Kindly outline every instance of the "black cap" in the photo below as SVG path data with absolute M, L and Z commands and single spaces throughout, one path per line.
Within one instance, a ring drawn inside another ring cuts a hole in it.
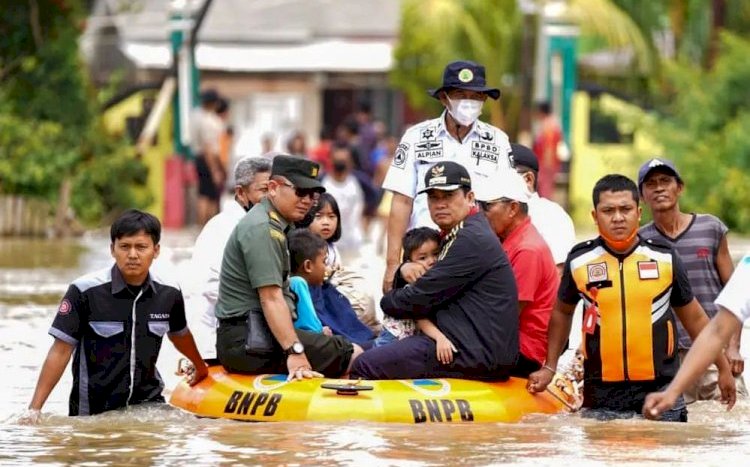
M 325 192 L 325 189 L 317 178 L 319 174 L 319 164 L 303 158 L 282 154 L 274 157 L 272 163 L 271 176 L 282 176 L 286 178 L 298 188 L 307 189 L 319 189 L 320 192 Z
M 452 191 L 464 187 L 471 188 L 471 179 L 467 170 L 461 165 L 454 162 L 449 161 L 438 163 L 431 167 L 425 175 L 425 188 L 418 192 L 423 193 L 433 189 L 437 189 L 443 191 Z
M 213 103 L 218 101 L 220 97 L 218 93 L 215 89 L 206 89 L 201 92 L 200 97 L 202 103 Z
M 517 166 L 522 165 L 538 172 L 539 170 L 538 156 L 533 152 L 533 150 L 521 144 L 511 143 L 511 146 L 514 164 Z
M 672 161 L 662 158 L 652 158 L 644 163 L 639 169 L 638 178 L 638 188 L 641 190 L 643 183 L 650 173 L 655 170 L 660 170 L 670 174 L 676 178 L 678 183 L 682 183 L 682 180 L 676 167 Z
M 486 87 L 485 70 L 484 66 L 478 64 L 470 61 L 455 61 L 448 64 L 445 68 L 443 74 L 443 82 L 441 87 L 427 91 L 433 98 L 439 98 L 439 92 L 448 89 L 460 89 L 481 92 L 496 100 L 500 97 L 500 90 L 496 88 Z

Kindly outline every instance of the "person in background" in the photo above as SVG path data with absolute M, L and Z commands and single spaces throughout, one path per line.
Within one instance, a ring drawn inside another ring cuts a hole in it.
M 233 143 L 233 138 L 234 132 L 229 123 L 230 115 L 229 111 L 230 107 L 228 100 L 226 98 L 220 97 L 216 109 L 216 113 L 222 122 L 223 130 L 220 135 L 219 146 L 219 156 L 223 173 L 225 174 L 224 179 L 226 183 L 226 175 L 229 170 Z
M 320 236 L 326 243 L 328 248 L 326 259 L 326 280 L 338 290 L 349 302 L 360 321 L 376 334 L 380 332 L 380 324 L 376 316 L 374 298 L 367 293 L 368 287 L 366 279 L 360 274 L 346 267 L 342 262 L 341 256 L 336 245 L 341 236 L 342 229 L 341 214 L 336 199 L 329 193 L 323 193 L 316 204 L 310 211 L 304 220 L 297 224 L 298 227 L 307 227 L 312 232 Z
M 223 211 L 209 220 L 196 239 L 191 262 L 192 273 L 190 291 L 186 298 L 189 322 L 202 355 L 207 359 L 216 359 L 216 336 L 217 320 L 215 314 L 215 308 L 218 298 L 221 267 L 225 246 L 233 230 L 246 213 L 267 194 L 271 168 L 271 163 L 263 158 L 242 158 L 235 166 L 234 173 L 235 184 L 233 200 L 226 203 Z
M 652 213 L 653 221 L 642 227 L 639 232 L 640 237 L 671 245 L 678 253 L 686 269 L 693 292 L 710 319 L 717 314 L 718 309 L 714 302 L 722 287 L 729 279 L 734 269 L 728 246 L 727 236 L 728 228 L 717 218 L 708 214 L 685 213 L 680 210 L 679 200 L 684 190 L 684 183 L 673 163 L 666 159 L 654 158 L 641 165 L 638 176 L 638 186 L 644 202 Z M 718 369 L 712 365 L 695 385 L 687 389 L 684 395 L 685 401 L 689 404 L 697 400 L 721 400 L 721 392 L 718 386 Z M 736 332 L 724 354 L 731 364 L 739 395 L 746 396 L 747 392 L 742 377 L 745 362 L 740 354 L 740 332 Z M 690 347 L 691 341 L 683 325 L 678 321 L 677 326 L 679 355 L 682 360 Z
M 536 106 L 536 111 L 534 115 L 536 125 L 535 138 L 533 148 L 534 153 L 539 156 L 539 172 L 538 191 L 542 197 L 550 199 L 554 197 L 556 177 L 560 170 L 560 160 L 558 152 L 558 148 L 563 140 L 562 130 L 558 121 L 553 112 L 549 102 L 539 102 Z
M 69 416 L 93 415 L 147 402 L 165 402 L 162 393 L 164 385 L 156 366 L 163 336 L 167 335 L 176 348 L 192 362 L 194 369 L 189 381 L 192 386 L 202 380 L 208 372 L 186 323 L 182 294 L 176 284 L 154 275 L 149 269 L 160 250 L 161 225 L 155 216 L 133 209 L 125 212 L 116 219 L 110 230 L 111 243 L 110 250 L 116 264 L 73 280 L 60 304 L 49 332 L 54 340 L 42 368 L 29 408 L 28 422 L 36 422 L 47 398 L 58 382 L 72 355 L 73 384 L 69 400 Z
M 271 132 L 265 132 L 261 137 L 261 148 L 260 153 L 264 155 L 271 153 L 275 151 L 276 143 L 276 135 Z
M 192 112 L 191 119 L 191 149 L 195 157 L 195 165 L 199 183 L 198 190 L 199 197 L 197 223 L 202 226 L 219 211 L 219 202 L 224 185 L 225 173 L 221 166 L 220 144 L 221 136 L 224 131 L 224 124 L 216 112 L 220 99 L 215 90 L 210 89 L 201 93 L 201 105 Z
M 666 387 L 679 368 L 676 345 L 675 312 L 692 336 L 697 336 L 709 320 L 693 294 L 683 265 L 677 253 L 669 247 L 637 236 L 641 212 L 638 205 L 639 195 L 636 183 L 622 175 L 612 174 L 602 178 L 594 185 L 592 214 L 600 233 L 598 238 L 575 245 L 566 262 L 556 304 L 549 325 L 546 360 L 542 368 L 530 375 L 527 387 L 531 392 L 542 392 L 553 379 L 562 348 L 570 333 L 574 308 L 583 299 L 585 308 L 582 325 L 584 364 L 583 408 L 589 409 L 583 414 L 595 418 L 628 418 L 641 413 L 646 394 Z M 722 355 L 717 361 L 720 373 L 720 385 L 724 399 L 733 404 L 736 390 L 729 363 Z M 662 421 L 687 422 L 687 409 L 681 397 L 675 408 L 661 415 Z
M 286 145 L 287 153 L 294 156 L 300 157 L 307 158 L 306 138 L 303 132 L 296 130 L 290 136 L 288 140 Z
M 670 410 L 684 393 L 702 377 L 706 370 L 721 353 L 734 336 L 741 331 L 743 324 L 750 320 L 750 293 L 747 288 L 750 283 L 750 255 L 745 255 L 716 300 L 716 304 L 719 310 L 693 343 L 683 360 L 680 370 L 665 391 L 649 394 L 646 398 L 642 411 L 644 416 L 651 419 L 658 419 L 664 411 Z M 733 408 L 730 402 L 726 410 Z
M 362 219 L 364 211 L 364 193 L 359 182 L 353 172 L 353 163 L 350 150 L 347 146 L 334 146 L 331 155 L 332 171 L 326 175 L 323 181 L 323 185 L 328 193 L 335 198 L 341 211 L 339 221 L 347 228 L 341 230 L 341 237 L 338 243 L 338 248 L 348 257 L 358 254 L 363 241 L 363 232 Z
M 512 375 L 527 378 L 529 374 L 540 369 L 546 358 L 548 324 L 560 282 L 560 278 L 549 247 L 533 225 L 528 214 L 528 205 L 531 195 L 523 178 L 518 173 L 508 172 L 498 179 L 478 184 L 475 189 L 476 197 L 479 205 L 484 212 L 491 226 L 500 239 L 511 264 L 517 285 L 520 314 L 519 319 L 519 357 Z
M 409 227 L 436 226 L 430 217 L 426 196 L 422 195 L 426 173 L 435 163 L 451 161 L 459 163 L 468 169 L 473 180 L 491 178 L 501 171 L 514 169 L 508 137 L 502 130 L 478 120 L 486 98 L 498 99 L 501 91 L 486 85 L 485 68 L 477 63 L 466 61 L 456 61 L 448 64 L 444 69 L 442 85 L 437 89 L 429 91 L 430 95 L 440 101 L 445 110 L 439 117 L 419 123 L 406 131 L 399 144 L 382 186 L 393 193 L 387 228 L 386 267 L 383 279 L 383 292 L 390 290 L 401 258 L 402 238 Z
M 327 244 L 322 238 L 306 229 L 296 229 L 290 233 L 288 239 L 291 275 L 290 280 L 290 289 L 296 294 L 297 318 L 294 322 L 294 328 L 319 333 L 324 333 L 329 336 L 333 335 L 330 328 L 323 326 L 315 311 L 310 292 L 310 286 L 322 286 L 325 278 L 326 268 Z
M 529 216 L 533 225 L 542 236 L 552 252 L 553 258 L 561 276 L 566 257 L 576 242 L 575 228 L 571 218 L 563 208 L 555 202 L 540 196 L 537 190 L 539 174 L 539 167 L 537 155 L 529 148 L 519 144 L 511 143 L 516 170 L 524 179 L 531 194 L 528 204 Z
M 317 163 L 322 167 L 324 172 L 330 172 L 331 170 L 330 156 L 333 143 L 330 128 L 324 125 L 320 132 L 318 144 L 312 148 L 309 153 L 309 159 Z
M 370 156 L 377 144 L 378 137 L 375 125 L 373 121 L 371 105 L 368 101 L 361 101 L 355 113 L 354 117 L 357 124 L 357 137 L 358 154 L 362 157 L 363 161 L 361 169 L 371 177 L 373 176 L 375 167 L 370 162 Z

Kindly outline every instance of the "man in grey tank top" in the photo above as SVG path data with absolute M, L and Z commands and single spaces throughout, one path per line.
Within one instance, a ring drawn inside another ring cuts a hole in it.
M 728 229 L 721 220 L 710 214 L 685 213 L 680 210 L 679 199 L 684 189 L 684 183 L 673 163 L 666 159 L 654 158 L 641 165 L 638 176 L 638 185 L 644 202 L 650 210 L 654 220 L 641 228 L 639 232 L 641 237 L 670 245 L 677 251 L 687 271 L 690 284 L 696 298 L 709 316 L 713 317 L 718 311 L 714 301 L 734 270 L 728 247 L 726 234 Z M 721 395 L 717 384 L 719 371 L 713 364 L 700 379 L 683 394 L 688 404 L 698 400 L 720 400 Z M 738 396 L 746 397 L 747 393 L 742 377 L 744 362 L 740 354 L 740 329 L 732 338 L 725 352 L 735 376 Z M 691 339 L 678 320 L 679 352 L 681 360 L 691 345 Z

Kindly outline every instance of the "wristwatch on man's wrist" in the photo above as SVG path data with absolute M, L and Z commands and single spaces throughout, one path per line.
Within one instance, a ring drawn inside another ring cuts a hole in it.
M 304 353 L 304 348 L 303 344 L 298 341 L 294 341 L 290 347 L 284 350 L 284 354 L 287 356 L 294 354 L 295 355 L 299 355 Z

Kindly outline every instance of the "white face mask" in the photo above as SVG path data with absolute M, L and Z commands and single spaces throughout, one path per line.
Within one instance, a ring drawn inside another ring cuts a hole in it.
M 477 120 L 481 113 L 484 101 L 469 99 L 462 99 L 455 101 L 453 101 L 446 95 L 449 105 L 448 111 L 453 118 L 462 126 L 470 126 Z

